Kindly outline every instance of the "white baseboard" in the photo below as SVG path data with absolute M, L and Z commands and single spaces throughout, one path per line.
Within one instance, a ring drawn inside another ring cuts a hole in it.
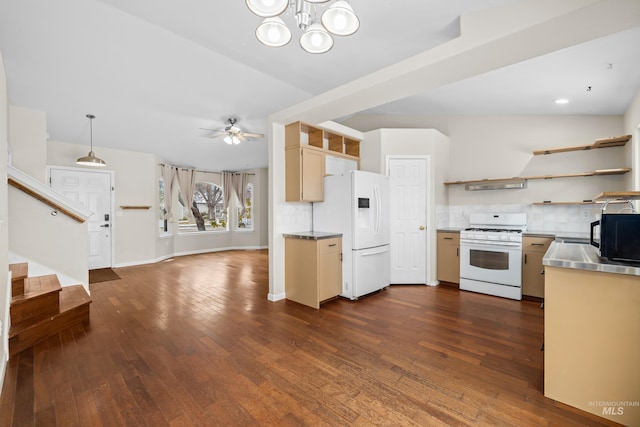
M 285 299 L 286 298 L 286 294 L 284 293 L 275 294 L 269 293 L 268 296 L 268 300 L 273 302 Z

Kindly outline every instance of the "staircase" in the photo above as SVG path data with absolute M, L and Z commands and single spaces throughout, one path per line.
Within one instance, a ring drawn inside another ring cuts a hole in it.
M 12 275 L 12 297 L 10 305 L 11 326 L 9 334 L 9 358 L 47 338 L 75 325 L 89 322 L 89 307 L 91 299 L 82 285 L 78 285 L 61 287 L 56 275 L 49 275 L 34 277 L 28 277 L 28 263 L 9 264 Z

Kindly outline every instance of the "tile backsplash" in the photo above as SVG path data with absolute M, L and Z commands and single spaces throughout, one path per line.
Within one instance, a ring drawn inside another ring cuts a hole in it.
M 469 224 L 469 214 L 474 213 L 525 213 L 527 217 L 527 230 L 532 231 L 548 232 L 556 234 L 561 232 L 590 234 L 590 223 L 598 219 L 601 214 L 602 205 L 589 204 L 573 205 L 531 205 L 507 204 L 505 205 L 453 205 L 436 207 L 436 222 L 437 228 L 466 228 Z M 607 209 L 607 213 L 619 211 L 621 209 L 628 209 L 628 205 L 610 205 Z

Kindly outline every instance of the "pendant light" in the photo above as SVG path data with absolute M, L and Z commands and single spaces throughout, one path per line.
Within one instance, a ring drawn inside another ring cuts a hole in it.
M 101 159 L 95 156 L 92 149 L 92 122 L 95 116 L 91 114 L 87 114 L 86 116 L 90 121 L 90 151 L 87 156 L 83 157 L 77 159 L 76 164 L 86 166 L 103 167 L 107 164 Z

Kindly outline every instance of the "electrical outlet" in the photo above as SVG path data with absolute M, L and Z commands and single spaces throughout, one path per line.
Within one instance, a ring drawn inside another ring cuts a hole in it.
M 582 217 L 582 218 L 586 219 L 590 218 L 590 211 L 588 210 L 583 210 L 581 211 Z

